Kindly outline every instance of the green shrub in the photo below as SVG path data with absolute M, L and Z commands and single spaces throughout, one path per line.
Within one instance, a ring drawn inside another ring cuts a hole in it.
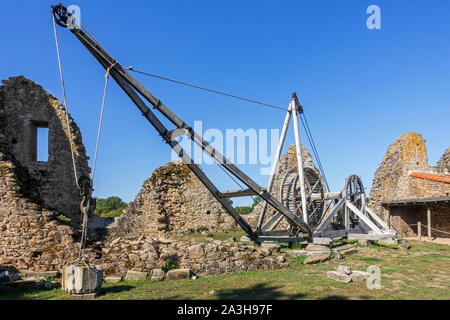
M 306 260 L 307 257 L 305 256 L 298 256 L 300 257 L 296 257 L 294 260 L 297 264 L 302 265 L 303 265 L 305 260 Z
M 126 208 L 127 204 L 120 199 L 120 198 L 116 196 L 112 196 L 105 199 L 98 198 L 94 198 L 96 199 L 96 205 L 95 214 L 96 214 L 101 217 L 116 217 L 121 215 L 123 210 Z
M 239 207 L 235 207 L 236 213 L 237 211 L 240 215 L 244 215 L 249 214 L 252 212 L 252 208 L 247 206 L 243 206 Z
M 177 264 L 170 260 L 166 260 L 165 264 L 161 269 L 166 272 L 170 270 L 176 269 L 180 267 Z
M 377 262 L 381 261 L 381 259 L 374 257 L 361 257 L 360 260 L 370 262 Z

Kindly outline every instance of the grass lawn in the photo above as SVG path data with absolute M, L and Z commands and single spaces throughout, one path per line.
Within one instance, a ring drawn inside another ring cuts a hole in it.
M 311 265 L 301 265 L 298 260 L 290 259 L 290 267 L 282 270 L 268 270 L 244 272 L 227 275 L 206 277 L 195 280 L 130 282 L 124 281 L 117 284 L 103 284 L 98 300 L 107 299 L 450 299 L 450 246 L 410 241 L 412 247 L 409 251 L 386 246 L 357 247 L 358 253 L 347 256 L 341 260 L 331 260 L 321 264 Z M 350 266 L 354 270 L 366 271 L 368 266 L 377 264 L 381 269 L 381 289 L 368 289 L 365 282 L 340 283 L 326 278 L 326 271 L 335 270 L 339 264 Z M 41 289 L 9 289 L 6 293 L 0 286 L 0 299 L 69 299 L 69 295 L 58 289 L 49 290 Z

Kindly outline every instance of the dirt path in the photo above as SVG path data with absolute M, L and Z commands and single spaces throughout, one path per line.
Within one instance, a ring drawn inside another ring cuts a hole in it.
M 450 245 L 450 238 L 431 238 L 431 239 L 427 237 L 422 237 L 422 241 L 425 242 Z M 411 240 L 416 240 L 417 242 L 417 237 L 410 237 L 404 239 Z

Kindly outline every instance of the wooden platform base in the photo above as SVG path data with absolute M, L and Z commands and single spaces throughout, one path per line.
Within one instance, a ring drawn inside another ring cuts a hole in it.
M 95 293 L 81 294 L 71 294 L 71 296 L 70 296 L 72 300 L 90 300 L 94 299 L 98 297 L 98 292 L 93 292 Z

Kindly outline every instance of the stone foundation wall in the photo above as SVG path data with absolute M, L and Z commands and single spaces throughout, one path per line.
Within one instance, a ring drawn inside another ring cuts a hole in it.
M 101 251 L 102 257 L 98 259 L 92 259 L 92 263 L 102 263 L 106 275 L 112 274 L 124 276 L 128 270 L 146 272 L 163 267 L 167 261 L 171 261 L 180 267 L 189 269 L 198 276 L 205 276 L 261 269 L 269 269 L 285 267 L 286 263 L 281 263 L 276 259 L 276 255 L 266 250 L 244 245 L 233 240 L 221 241 L 213 241 L 209 243 L 190 243 L 172 239 L 155 239 L 142 237 L 133 241 L 119 238 L 107 243 L 102 244 Z

